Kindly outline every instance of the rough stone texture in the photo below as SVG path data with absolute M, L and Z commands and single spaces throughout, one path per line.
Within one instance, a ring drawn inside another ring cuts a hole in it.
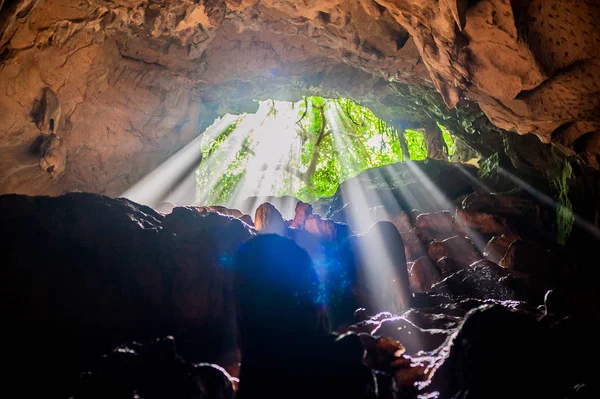
M 511 234 L 502 234 L 504 235 L 494 237 L 489 241 L 484 250 L 483 254 L 485 258 L 495 263 L 499 264 L 499 263 L 506 253 L 509 247 L 512 243 L 518 239 L 518 236 Z
M 464 236 L 456 236 L 440 241 L 435 241 L 430 244 L 428 250 L 429 256 L 436 262 L 445 256 L 455 260 L 470 264 L 478 260 L 482 259 L 482 256 L 470 239 Z
M 74 190 L 118 195 L 188 142 L 219 115 L 256 109 L 253 99 L 273 98 L 295 100 L 304 94 L 343 95 L 358 99 L 394 125 L 414 126 L 443 121 L 468 143 L 487 155 L 502 149 L 503 132 L 480 115 L 479 106 L 497 127 L 521 134 L 533 133 L 545 142 L 555 141 L 568 153 L 576 153 L 595 168 L 598 164 L 599 85 L 600 7 L 591 0 L 476 1 L 398 0 L 303 1 L 245 0 L 108 1 L 104 0 L 18 0 L 1 2 L 0 33 L 0 149 L 0 193 L 58 194 Z M 65 141 L 66 165 L 58 178 L 39 169 L 40 155 L 30 149 L 38 136 L 51 133 L 50 119 L 54 119 L 54 132 Z M 48 105 L 39 120 L 39 104 Z
M 200 398 L 233 399 L 235 394 L 234 388 L 238 380 L 232 377 L 222 368 L 216 365 L 204 363 L 196 364 L 186 361 L 177 351 L 175 341 L 171 336 L 143 343 L 135 342 L 120 346 L 105 355 L 92 367 L 84 373 L 69 391 L 69 397 L 80 399 L 90 399 L 104 397 L 128 397 L 134 393 L 147 398 Z
M 0 227 L 3 239 L 0 244 L 4 275 L 0 287 L 3 297 L 11 299 L 1 305 L 5 321 L 12 328 L 3 330 L 2 337 L 12 343 L 5 353 L 16 376 L 31 368 L 27 363 L 35 357 L 36 364 L 45 370 L 42 382 L 24 388 L 35 390 L 42 387 L 48 392 L 64 383 L 65 371 L 76 372 L 87 367 L 91 358 L 126 342 L 172 335 L 178 339 L 178 344 L 191 361 L 218 361 L 219 356 L 235 346 L 235 337 L 229 266 L 238 245 L 253 234 L 249 227 L 238 220 L 213 213 L 202 213 L 193 208 L 176 208 L 166 217 L 150 208 L 124 200 L 116 200 L 100 195 L 74 193 L 56 197 L 0 196 Z
M 506 221 L 502 219 L 502 218 L 492 214 L 481 212 L 474 212 L 457 209 L 455 217 L 457 229 L 460 233 L 469 234 L 473 229 L 480 233 L 488 235 L 490 234 L 497 235 L 501 235 L 506 232 Z
M 437 391 L 441 398 L 518 398 L 543 397 L 547 398 L 586 397 L 567 394 L 578 381 L 589 381 L 590 371 L 556 367 L 555 363 L 556 355 L 553 344 L 557 342 L 572 342 L 571 360 L 577 362 L 582 361 L 581 351 L 590 336 L 586 329 L 590 325 L 578 325 L 565 320 L 558 323 L 554 320 L 541 318 L 538 312 L 530 311 L 521 311 L 497 304 L 486 304 L 470 311 L 461 326 L 448 341 L 447 345 L 439 351 L 440 359 L 432 368 L 431 384 L 425 390 L 429 392 Z M 597 389 L 588 387 L 584 392 L 593 396 L 593 392 L 597 393 Z M 511 370 L 511 378 L 506 378 L 506 370 Z M 598 350 L 593 349 L 594 357 Z
M 278 209 L 272 204 L 267 202 L 260 205 L 257 209 L 255 215 L 255 228 L 262 234 L 275 234 L 284 235 L 287 229 L 287 225 Z
M 470 165 L 460 165 L 432 159 L 421 161 L 400 162 L 366 170 L 340 184 L 334 196 L 331 198 L 328 217 L 336 221 L 346 223 L 356 232 L 365 232 L 376 220 L 371 215 L 371 210 L 383 206 L 389 215 L 396 215 L 418 209 L 410 218 L 414 221 L 423 212 L 441 212 L 449 209 L 453 201 L 459 196 L 472 193 L 474 189 L 472 177 L 476 174 L 476 169 Z M 447 215 L 442 222 L 448 227 L 452 224 L 451 215 Z M 404 231 L 408 226 L 404 225 L 399 228 Z
M 409 278 L 411 290 L 413 292 L 428 292 L 434 284 L 439 282 L 441 279 L 441 272 L 437 265 L 428 257 L 421 257 L 413 262 L 409 269 Z

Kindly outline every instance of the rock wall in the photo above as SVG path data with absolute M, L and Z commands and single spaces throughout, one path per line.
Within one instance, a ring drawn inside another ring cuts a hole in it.
M 476 101 L 498 130 L 485 119 L 486 130 L 536 134 L 543 142 L 555 142 L 567 155 L 579 154 L 588 164 L 597 168 L 599 111 L 598 87 L 600 32 L 597 25 L 600 9 L 595 1 L 489 0 L 474 1 L 358 0 L 341 1 L 205 0 L 197 1 L 99 0 L 13 0 L 0 3 L 0 115 L 0 193 L 55 194 L 79 190 L 117 196 L 192 139 L 222 113 L 251 111 L 256 105 L 249 100 L 263 98 L 297 99 L 304 94 L 344 95 L 365 103 L 390 122 L 415 124 L 459 117 L 455 133 L 464 135 L 465 125 L 459 116 L 469 101 Z M 435 114 L 413 104 L 434 86 L 449 108 Z M 496 151 L 504 146 L 490 138 Z
M 0 306 L 4 322 L 0 337 L 7 343 L 2 357 L 7 366 L 4 389 L 17 389 L 22 397 L 89 397 L 125 395 L 135 390 L 155 398 L 182 397 L 203 387 L 198 361 L 218 363 L 236 376 L 239 364 L 232 283 L 234 254 L 241 242 L 276 225 L 311 255 L 325 287 L 327 313 L 339 332 L 358 332 L 366 353 L 366 364 L 393 379 L 380 388 L 401 391 L 406 398 L 437 391 L 446 399 L 464 389 L 464 397 L 483 397 L 498 382 L 504 396 L 489 392 L 490 397 L 531 397 L 533 390 L 557 397 L 575 385 L 594 382 L 593 368 L 557 368 L 555 362 L 542 361 L 556 356 L 556 342 L 568 343 L 572 351 L 568 357 L 577 364 L 597 355 L 592 342 L 598 317 L 597 296 L 589 270 L 550 267 L 542 249 L 532 250 L 533 243 L 543 244 L 536 233 L 515 251 L 496 238 L 498 252 L 506 253 L 499 266 L 482 258 L 462 229 L 470 228 L 469 237 L 496 235 L 487 228 L 495 224 L 466 216 L 489 212 L 488 206 L 502 213 L 507 220 L 529 214 L 530 202 L 508 197 L 470 195 L 455 218 L 445 212 L 418 214 L 412 230 L 429 250 L 430 262 L 424 262 L 427 254 L 406 266 L 415 245 L 407 236 L 402 222 L 380 222 L 363 235 L 352 236 L 347 226 L 317 216 L 308 204 L 299 203 L 290 226 L 272 205 L 260 205 L 255 218 L 258 231 L 240 220 L 203 207 L 176 207 L 167 215 L 130 201 L 92 194 L 74 193 L 56 197 L 0 196 L 0 252 L 4 266 L 0 289 L 4 300 Z M 576 273 L 582 273 L 587 285 L 562 287 Z M 395 311 L 374 314 L 376 294 L 385 299 L 384 308 Z M 549 294 L 536 277 L 555 282 Z M 513 366 L 518 372 L 514 381 L 502 374 Z M 557 385 L 548 385 L 544 377 L 560 374 Z M 231 380 L 219 370 L 219 374 L 231 392 Z M 282 353 L 303 344 L 291 341 Z M 22 383 L 33 375 L 36 383 Z M 525 239 L 524 230 L 512 230 Z M 550 280 L 543 274 L 553 274 L 559 278 Z M 524 377 L 537 383 L 524 384 Z M 280 366 L 294 360 L 286 357 Z M 452 238 L 437 240 L 448 233 Z M 532 225 L 529 217 L 522 225 Z

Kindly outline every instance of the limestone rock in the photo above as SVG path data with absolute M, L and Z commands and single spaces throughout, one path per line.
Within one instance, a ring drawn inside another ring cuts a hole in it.
M 307 218 L 304 224 L 304 229 L 308 232 L 314 235 L 318 236 L 327 240 L 333 240 L 336 238 L 337 228 L 336 224 L 333 220 L 321 219 L 320 216 L 311 214 Z
M 433 260 L 437 262 L 444 256 L 465 263 L 470 264 L 478 260 L 482 259 L 482 255 L 468 238 L 464 236 L 456 236 L 440 241 L 435 241 L 429 244 L 428 253 Z
M 67 155 L 66 151 L 66 147 L 62 138 L 53 132 L 46 138 L 44 140 L 40 148 L 40 152 L 41 154 L 39 164 L 41 170 L 54 176 L 58 176 L 65 171 Z
M 438 348 L 448 338 L 448 332 L 444 330 L 432 329 L 423 329 L 418 327 L 403 317 L 393 317 L 382 321 L 379 327 L 372 332 L 373 335 L 383 336 L 391 338 L 401 343 L 406 350 L 407 354 L 412 355 L 416 354 L 419 350 L 426 351 L 432 351 Z
M 464 299 L 469 298 L 507 300 L 526 300 L 532 303 L 541 303 L 544 294 L 539 291 L 543 290 L 543 286 L 536 286 L 534 282 L 530 282 L 525 275 L 517 273 L 512 273 L 501 267 L 489 261 L 483 260 L 473 264 L 468 268 L 459 271 L 447 277 L 439 283 L 432 287 L 432 293 L 437 294 L 448 295 L 455 299 L 458 298 Z
M 312 209 L 312 205 L 303 202 L 299 202 L 296 204 L 294 220 L 290 223 L 290 228 L 304 228 L 304 225 L 310 215 L 312 215 L 313 210 Z
M 539 218 L 539 206 L 529 200 L 516 196 L 510 196 L 485 193 L 477 191 L 465 197 L 462 203 L 462 207 L 464 211 L 476 212 L 493 213 L 518 216 L 527 216 L 535 218 Z
M 357 280 L 362 287 L 361 291 L 365 293 L 360 305 L 370 310 L 374 309 L 378 312 L 386 310 L 396 311 L 402 309 L 407 309 L 410 305 L 409 279 L 404 247 L 402 238 L 395 227 L 391 222 L 376 222 L 365 235 L 355 237 L 352 243 L 357 269 Z
M 81 399 L 101 396 L 108 397 L 128 396 L 132 391 L 136 392 L 147 397 L 164 397 L 171 396 L 176 392 L 179 397 L 200 397 L 205 396 L 223 399 L 233 399 L 236 379 L 231 377 L 223 368 L 213 364 L 202 363 L 196 364 L 188 362 L 177 352 L 174 340 L 171 336 L 145 343 L 135 342 L 117 347 L 102 357 L 96 366 L 80 376 L 75 387 L 69 392 L 71 397 Z M 168 369 L 171 373 L 164 373 Z
M 502 234 L 502 235 L 493 237 L 488 243 L 483 253 L 484 257 L 489 260 L 495 263 L 500 264 L 501 259 L 505 256 L 509 247 L 512 243 L 520 237 L 510 233 L 508 234 Z
M 448 212 L 436 212 L 434 213 L 425 213 L 421 214 L 417 217 L 415 222 L 415 226 L 421 230 L 426 231 L 430 231 L 435 235 L 442 234 L 440 235 L 449 234 L 455 232 L 455 228 L 453 216 Z
M 256 211 L 254 225 L 257 230 L 262 234 L 274 234 L 285 235 L 287 225 L 278 209 L 272 204 L 267 202 L 259 206 Z
M 0 124 L 3 165 L 2 193 L 57 194 L 79 190 L 116 196 L 165 161 L 167 151 L 184 146 L 213 119 L 227 112 L 243 110 L 251 99 L 274 97 L 299 100 L 304 95 L 349 96 L 375 109 L 383 119 L 416 127 L 437 122 L 451 123 L 470 109 L 483 110 L 494 126 L 485 118 L 476 117 L 493 133 L 485 141 L 496 139 L 498 133 L 535 134 L 546 143 L 555 140 L 566 152 L 578 155 L 591 166 L 597 167 L 599 106 L 597 101 L 600 40 L 597 27 L 600 11 L 594 2 L 553 0 L 510 3 L 503 1 L 410 0 L 310 1 L 237 0 L 211 1 L 176 0 L 164 5 L 152 2 L 91 0 L 87 2 L 38 0 L 2 3 L 0 51 L 5 56 L 0 77 L 0 111 L 5 117 Z M 59 181 L 24 166 L 27 147 L 41 131 L 50 134 L 50 118 L 33 121 L 30 113 L 46 89 L 49 105 L 55 98 L 60 106 L 61 136 L 75 165 L 67 166 Z M 466 140 L 474 138 L 466 129 L 481 127 L 467 117 L 453 128 Z M 504 150 L 501 138 L 489 153 Z M 429 93 L 419 96 L 417 107 L 412 93 Z
M 547 384 L 547 378 L 563 380 L 566 376 L 552 365 L 555 354 L 551 348 L 553 340 L 557 337 L 550 327 L 537 321 L 534 314 L 515 311 L 500 305 L 484 305 L 469 312 L 459 331 L 455 333 L 453 339 L 444 350 L 449 352 L 447 356 L 434 372 L 431 386 L 427 389 L 432 391 L 439 390 L 442 397 L 480 398 L 478 397 L 494 398 L 513 397 L 524 398 L 540 395 L 544 397 L 557 398 L 561 396 L 555 392 L 556 384 Z M 499 376 L 508 367 L 516 371 L 515 378 L 505 381 Z M 532 361 L 539 366 L 530 371 L 529 365 Z M 516 355 L 521 361 L 515 364 L 511 361 Z M 514 330 L 520 333 L 513 334 Z
M 428 257 L 421 257 L 415 260 L 410 268 L 409 274 L 410 286 L 412 292 L 428 292 L 433 285 L 441 281 L 441 272 L 435 263 Z
M 464 269 L 468 268 L 469 264 L 444 256 L 437 261 L 437 264 L 442 274 L 446 276 Z
M 414 225 L 411 219 L 406 212 L 401 212 L 398 216 L 394 217 L 392 221 L 400 233 L 405 233 L 413 229 Z
M 404 243 L 405 252 L 407 261 L 412 262 L 421 257 L 427 255 L 427 244 L 419 234 L 418 230 L 415 228 L 411 230 L 400 234 Z
M 511 242 L 507 249 L 505 254 L 500 261 L 499 265 L 508 269 L 545 278 L 552 276 L 559 277 L 565 273 L 568 266 L 553 252 L 543 247 L 538 243 L 518 239 Z
M 215 212 L 224 215 L 233 217 L 242 221 L 250 226 L 254 224 L 251 217 L 249 215 L 245 214 L 238 210 L 229 208 L 222 206 L 206 206 L 204 207 L 200 207 L 201 212 L 202 211 Z
M 468 211 L 457 209 L 455 218 L 456 222 L 457 230 L 461 233 L 469 235 L 474 230 L 479 233 L 484 234 L 501 235 L 507 230 L 506 225 L 506 221 L 500 217 L 489 213 Z
M 400 214 L 415 209 L 419 209 L 420 213 L 431 212 L 440 212 L 448 209 L 448 205 L 444 198 L 454 199 L 462 195 L 473 192 L 473 183 L 467 176 L 475 173 L 475 169 L 469 166 L 459 166 L 448 162 L 428 159 L 423 161 L 400 162 L 366 170 L 354 177 L 343 182 L 339 187 L 332 199 L 328 217 L 334 220 L 348 224 L 354 231 L 365 232 L 372 223 L 372 219 L 363 216 L 367 210 L 382 206 L 391 214 Z M 423 179 L 429 183 L 423 184 Z
M 0 196 L 1 212 L 0 218 L 4 240 L 0 244 L 4 259 L 4 274 L 1 291 L 13 300 L 1 308 L 7 322 L 14 326 L 3 335 L 15 345 L 4 353 L 13 366 L 13 372 L 19 374 L 28 368 L 27 364 L 32 358 L 46 370 L 39 386 L 21 387 L 26 396 L 40 387 L 50 396 L 63 388 L 68 375 L 82 371 L 75 369 L 108 351 L 115 343 L 149 339 L 170 334 L 176 337 L 180 350 L 192 361 L 216 361 L 221 354 L 235 344 L 235 334 L 232 329 L 233 302 L 230 295 L 228 266 L 239 244 L 253 234 L 250 228 L 238 220 L 213 213 L 201 213 L 193 208 L 176 208 L 166 217 L 150 208 L 124 199 L 115 199 L 93 194 L 75 193 L 56 197 Z M 45 328 L 42 336 L 28 327 L 34 321 Z

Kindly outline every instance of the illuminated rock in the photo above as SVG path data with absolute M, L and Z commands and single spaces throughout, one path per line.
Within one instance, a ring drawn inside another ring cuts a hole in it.
M 435 263 L 428 257 L 424 256 L 414 261 L 409 271 L 409 278 L 411 290 L 413 292 L 428 292 L 434 284 L 438 283 L 442 278 L 441 272 Z
M 286 233 L 287 225 L 278 209 L 272 204 L 267 202 L 260 205 L 257 209 L 255 214 L 254 227 L 262 234 L 276 234 L 284 236 Z
M 428 253 L 433 260 L 437 262 L 443 257 L 447 257 L 456 260 L 469 264 L 482 259 L 483 257 L 479 252 L 470 239 L 464 236 L 456 236 L 440 241 L 435 241 L 429 244 Z

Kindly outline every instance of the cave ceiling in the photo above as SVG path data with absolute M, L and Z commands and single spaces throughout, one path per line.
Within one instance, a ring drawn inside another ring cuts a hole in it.
M 201 0 L 150 1 L 136 0 L 1 0 L 0 13 L 0 193 L 55 194 L 80 190 L 116 196 L 189 142 L 217 117 L 228 112 L 251 112 L 256 105 L 252 100 L 269 98 L 296 100 L 307 94 L 350 97 L 374 110 L 379 116 L 396 125 L 417 126 L 426 123 L 446 121 L 447 125 L 485 154 L 502 144 L 501 134 L 536 135 L 541 143 L 550 144 L 598 169 L 600 149 L 600 6 L 596 0 Z M 487 134 L 483 144 L 472 136 Z

